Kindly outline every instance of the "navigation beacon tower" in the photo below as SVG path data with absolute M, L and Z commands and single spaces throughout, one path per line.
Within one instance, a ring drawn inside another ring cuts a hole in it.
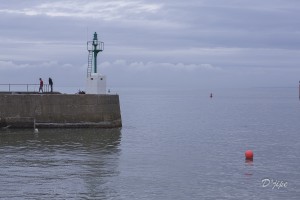
M 106 76 L 102 75 L 101 74 L 97 72 L 97 55 L 98 53 L 103 51 L 104 49 L 104 42 L 98 41 L 97 34 L 95 31 L 93 40 L 87 42 L 87 49 L 89 53 L 88 56 L 87 78 L 86 87 L 86 94 L 106 94 Z

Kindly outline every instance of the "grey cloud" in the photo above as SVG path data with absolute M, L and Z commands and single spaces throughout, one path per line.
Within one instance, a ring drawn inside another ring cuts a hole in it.
M 87 1 L 83 0 L 69 1 L 21 1 L 11 0 L 0 6 L 0 64 L 12 67 L 1 69 L 1 81 L 9 80 L 17 70 L 21 70 L 24 75 L 18 78 L 33 80 L 37 76 L 51 74 L 59 84 L 66 85 L 64 76 L 68 76 L 68 84 L 84 85 L 85 67 L 87 61 L 86 40 L 90 40 L 94 31 L 98 32 L 100 40 L 105 41 L 105 50 L 99 57 L 100 68 L 103 73 L 107 73 L 109 82 L 115 85 L 133 85 L 141 83 L 148 86 L 152 84 L 161 85 L 165 83 L 176 85 L 182 85 L 178 79 L 182 79 L 186 85 L 221 85 L 226 84 L 231 85 L 235 83 L 252 85 L 255 78 L 257 84 L 291 84 L 295 82 L 299 59 L 299 15 L 300 2 L 292 0 L 283 1 L 277 0 L 192 0 L 188 1 L 170 0 L 160 1 L 156 0 L 146 1 Z M 284 74 L 292 79 L 276 80 L 279 74 Z M 52 67 L 43 66 L 41 63 L 52 63 Z M 117 63 L 116 60 L 124 60 L 123 66 Z M 44 67 L 33 69 L 37 64 Z M 207 70 L 211 67 L 221 70 Z M 154 76 L 158 81 L 152 81 Z
M 161 8 L 161 4 L 150 4 L 143 1 L 131 0 L 123 1 L 119 0 L 109 1 L 94 1 L 66 0 L 64 1 L 55 1 L 41 2 L 37 3 L 28 7 L 27 8 L 26 3 L 23 8 L 16 8 L 18 9 L 10 8 L 0 9 L 0 12 L 4 13 L 13 14 L 21 14 L 29 16 L 37 16 L 41 15 L 53 17 L 64 17 L 87 18 L 100 18 L 103 20 L 112 20 L 126 18 L 133 16 L 139 16 L 140 13 L 144 14 L 148 12 L 154 13 Z

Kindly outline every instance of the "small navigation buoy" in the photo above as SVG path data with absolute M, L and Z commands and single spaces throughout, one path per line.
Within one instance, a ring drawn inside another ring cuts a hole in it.
M 253 160 L 253 151 L 251 150 L 247 150 L 245 153 L 245 159 L 248 160 Z
M 210 92 L 210 98 L 214 97 L 213 96 L 212 92 L 211 94 Z
M 35 118 L 33 122 L 34 128 L 33 126 L 34 130 L 34 134 L 37 134 L 39 132 L 38 129 L 37 127 L 36 129 L 36 122 Z

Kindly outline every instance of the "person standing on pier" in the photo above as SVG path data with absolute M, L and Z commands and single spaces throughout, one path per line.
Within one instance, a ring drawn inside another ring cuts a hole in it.
M 52 93 L 53 91 L 53 82 L 51 78 L 49 76 L 49 83 L 51 91 Z
M 42 92 L 43 94 L 43 80 L 40 78 L 39 77 L 40 83 L 39 92 Z

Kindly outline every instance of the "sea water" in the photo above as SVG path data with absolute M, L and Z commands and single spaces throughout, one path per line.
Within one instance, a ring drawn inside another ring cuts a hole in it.
M 300 103 L 297 88 L 262 88 L 205 90 L 189 89 L 185 90 L 173 89 L 120 88 L 115 90 L 120 94 L 123 128 L 116 129 L 40 129 L 38 134 L 34 134 L 32 130 L 0 130 L 0 199 L 122 199 L 126 200 L 139 199 L 171 200 L 194 199 L 300 199 Z M 254 161 L 245 161 L 244 152 L 249 149 L 254 152 Z

